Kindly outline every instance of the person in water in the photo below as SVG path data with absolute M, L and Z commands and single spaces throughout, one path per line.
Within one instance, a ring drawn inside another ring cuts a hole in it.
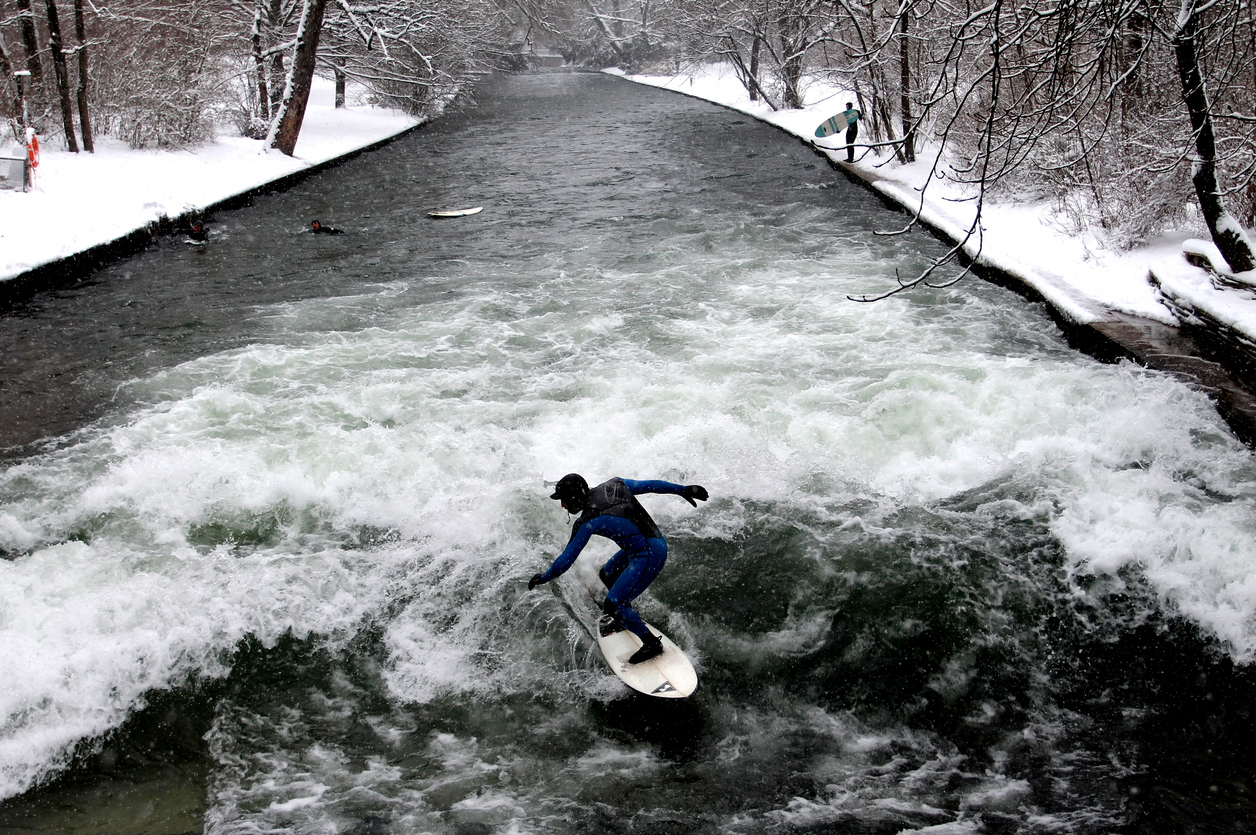
M 322 225 L 319 220 L 316 219 L 311 221 L 311 232 L 315 234 L 338 235 L 343 234 L 342 230 L 332 227 Z
M 558 500 L 569 514 L 579 514 L 566 547 L 545 572 L 533 575 L 528 584 L 529 591 L 560 576 L 569 569 L 593 534 L 612 539 L 621 549 L 599 570 L 599 577 L 608 589 L 599 628 L 603 636 L 627 629 L 642 640 L 642 647 L 628 659 L 631 664 L 641 663 L 663 653 L 662 641 L 652 634 L 630 604 L 642 594 L 663 568 L 668 554 L 667 544 L 656 524 L 635 497 L 643 493 L 677 494 L 696 507 L 696 500 L 707 501 L 709 492 L 699 485 L 684 486 L 660 480 L 637 481 L 619 478 L 613 478 L 591 489 L 583 477 L 573 473 L 561 478 L 550 498 Z
M 196 242 L 207 242 L 209 236 L 202 223 L 198 221 L 191 223 L 191 230 L 189 233 L 189 240 Z
M 858 122 L 862 115 L 860 110 L 856 109 L 852 102 L 847 102 L 845 111 L 841 114 L 846 120 L 848 125 L 845 138 L 848 156 L 847 163 L 854 163 L 854 143 L 858 135 Z

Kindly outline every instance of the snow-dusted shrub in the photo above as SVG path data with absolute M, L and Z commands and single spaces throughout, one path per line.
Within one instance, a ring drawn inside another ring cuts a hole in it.
M 215 122 L 222 109 L 224 81 L 221 67 L 213 59 L 214 50 L 223 40 L 219 19 L 210 4 L 185 2 L 181 0 L 126 0 L 100 9 L 97 22 L 99 41 L 92 66 L 94 106 L 98 128 L 138 148 L 183 147 L 207 141 L 213 137 Z
M 439 110 L 454 95 L 469 86 L 476 77 L 490 71 L 518 52 L 509 46 L 511 31 L 509 18 L 490 0 L 379 0 L 370 4 L 369 14 L 359 12 L 359 6 L 352 2 L 328 6 L 319 53 L 322 65 L 334 67 L 369 90 L 373 101 L 417 115 L 429 115 Z

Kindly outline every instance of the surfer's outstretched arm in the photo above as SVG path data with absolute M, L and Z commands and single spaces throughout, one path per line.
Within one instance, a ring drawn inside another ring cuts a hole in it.
M 529 582 L 529 591 L 537 585 L 549 582 L 566 572 L 574 562 L 588 542 L 593 532 L 592 526 L 586 524 L 581 526 L 574 531 L 569 542 L 564 550 L 544 573 L 534 575 Z
M 681 485 L 661 480 L 639 480 L 621 479 L 633 495 L 638 495 L 644 493 L 655 493 L 679 495 L 696 508 L 696 500 L 707 501 L 710 495 L 701 485 Z

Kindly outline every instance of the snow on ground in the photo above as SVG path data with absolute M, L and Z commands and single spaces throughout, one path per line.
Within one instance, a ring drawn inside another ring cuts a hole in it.
M 1192 239 L 1193 234 L 1167 234 L 1154 243 L 1125 253 L 1106 249 L 1094 237 L 1068 234 L 1053 223 L 1056 214 L 1049 203 L 987 202 L 983 214 L 980 262 L 1010 272 L 1035 289 L 1064 316 L 1079 324 L 1092 323 L 1114 310 L 1176 326 L 1178 319 L 1162 301 L 1147 277 L 1151 269 L 1167 289 L 1256 341 L 1256 294 L 1246 290 L 1216 289 L 1205 271 L 1186 262 L 1183 253 L 1184 244 L 1207 253 L 1214 265 L 1225 265 L 1212 243 Z M 847 154 L 839 137 L 814 140 L 815 127 L 841 110 L 855 97 L 839 86 L 813 81 L 804 92 L 804 109 L 774 111 L 764 102 L 751 102 L 731 66 L 706 64 L 686 74 L 667 76 L 627 75 L 617 69 L 607 71 L 632 81 L 690 95 L 735 109 L 779 127 L 805 140 L 833 149 L 827 156 L 844 162 Z M 933 159 L 921 159 L 909 166 L 892 163 L 888 150 L 880 156 L 860 148 L 853 167 L 878 190 L 913 210 L 920 205 L 920 187 L 929 180 Z M 921 217 L 959 240 L 970 226 L 977 208 L 958 183 L 935 177 L 928 189 Z
M 364 106 L 335 109 L 333 82 L 316 78 L 294 157 L 264 150 L 262 141 L 227 135 L 206 146 L 176 151 L 136 151 L 109 137 L 97 139 L 97 152 L 75 154 L 57 149 L 58 142 L 44 140 L 34 189 L 30 192 L 0 191 L 0 282 L 31 269 L 117 239 L 164 217 L 178 217 L 393 136 L 419 123 L 417 119 L 397 111 Z

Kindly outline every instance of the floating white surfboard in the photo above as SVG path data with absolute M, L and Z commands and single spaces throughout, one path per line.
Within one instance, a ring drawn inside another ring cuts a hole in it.
M 476 214 L 482 211 L 484 207 L 480 206 L 471 208 L 455 210 L 434 210 L 428 212 L 428 216 L 434 218 L 451 218 L 468 216 Z
M 598 643 L 604 658 L 611 669 L 618 677 L 635 690 L 648 695 L 665 698 L 683 698 L 692 694 L 697 688 L 698 678 L 694 667 L 678 646 L 656 628 L 647 624 L 650 631 L 662 640 L 664 653 L 650 660 L 636 664 L 628 664 L 628 658 L 642 646 L 641 640 L 626 630 L 607 636 L 599 636 Z

